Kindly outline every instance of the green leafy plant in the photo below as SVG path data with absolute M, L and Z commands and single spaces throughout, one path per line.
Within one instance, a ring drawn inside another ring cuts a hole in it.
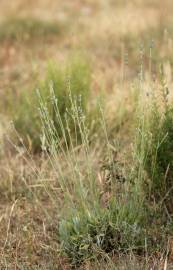
M 70 129 L 76 143 L 80 142 L 79 128 L 78 121 L 75 115 L 82 115 L 88 111 L 88 102 L 90 94 L 90 81 L 91 79 L 89 66 L 85 61 L 78 59 L 71 62 L 67 67 L 60 68 L 54 63 L 49 64 L 45 80 L 39 83 L 38 90 L 40 98 L 38 96 L 35 89 L 31 91 L 26 91 L 21 94 L 14 107 L 14 124 L 17 131 L 27 145 L 30 144 L 34 151 L 37 151 L 41 149 L 41 145 L 42 125 L 39 111 L 40 101 L 45 107 L 54 126 L 56 133 L 55 135 L 63 140 L 63 135 L 65 132 L 66 143 L 69 144 L 68 131 Z
M 84 259 L 97 257 L 100 254 L 104 252 L 109 253 L 113 251 L 116 252 L 126 252 L 129 250 L 138 251 L 144 249 L 145 239 L 145 231 L 143 225 L 143 213 L 139 207 L 131 201 L 124 205 L 118 205 L 115 198 L 110 201 L 109 207 L 103 209 L 101 205 L 85 212 L 81 208 L 71 211 L 71 215 L 60 221 L 59 232 L 60 238 L 64 252 L 67 254 L 73 264 L 80 264 Z

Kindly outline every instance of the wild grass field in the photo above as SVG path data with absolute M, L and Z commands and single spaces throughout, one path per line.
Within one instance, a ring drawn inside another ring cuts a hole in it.
M 172 92 L 173 80 L 173 2 L 169 0 L 75 0 L 36 0 L 0 0 L 0 270 L 63 270 L 67 269 L 92 270 L 169 270 L 173 269 L 173 96 Z

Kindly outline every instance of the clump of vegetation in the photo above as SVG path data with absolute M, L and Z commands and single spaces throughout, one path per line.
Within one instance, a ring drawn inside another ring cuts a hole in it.
M 63 26 L 55 22 L 44 21 L 37 19 L 27 17 L 29 18 L 11 18 L 7 20 L 2 22 L 0 25 L 0 40 L 3 41 L 27 41 L 36 38 L 36 39 L 41 38 L 52 36 L 56 36 L 62 34 L 62 30 Z
M 93 257 L 103 253 L 116 252 L 125 252 L 132 250 L 143 254 L 147 251 L 151 250 L 157 252 L 165 247 L 164 237 L 169 234 L 172 222 L 171 216 L 167 220 L 167 214 L 164 206 L 169 212 L 172 190 L 171 178 L 172 172 L 172 105 L 168 103 L 168 92 L 163 73 L 161 73 L 161 90 L 158 98 L 151 94 L 151 99 L 147 105 L 148 111 L 144 105 L 141 115 L 138 109 L 139 121 L 137 131 L 137 138 L 135 138 L 135 145 L 134 166 L 126 179 L 120 183 L 120 179 L 117 173 L 112 175 L 111 182 L 109 188 L 109 196 L 106 204 L 102 205 L 99 188 L 97 181 L 92 181 L 98 177 L 93 173 L 91 178 L 85 183 L 76 177 L 75 185 L 79 185 L 83 188 L 78 190 L 78 198 L 83 194 L 83 199 L 80 204 L 72 191 L 74 198 L 70 196 L 70 203 L 66 208 L 66 213 L 62 217 L 59 228 L 59 234 L 61 241 L 63 250 L 68 256 L 73 264 L 81 263 L 84 259 Z M 117 162 L 114 160 L 112 166 L 117 168 Z M 115 191 L 117 186 L 121 186 L 118 193 Z M 143 101 L 139 99 L 141 111 Z M 165 230 L 162 229 L 164 224 Z
M 61 151 L 61 138 L 56 135 L 56 121 L 52 122 L 52 118 L 47 111 L 47 107 L 43 102 L 41 105 L 41 113 L 43 124 L 46 143 L 49 147 L 48 155 L 55 170 L 57 175 L 58 183 L 65 197 L 65 202 L 64 213 L 62 214 L 59 226 L 59 235 L 64 253 L 69 257 L 73 265 L 79 264 L 88 258 L 92 258 L 94 253 L 96 257 L 103 252 L 109 253 L 113 251 L 117 252 L 120 251 L 125 252 L 128 250 L 139 251 L 144 249 L 146 232 L 145 215 L 145 211 L 143 207 L 143 201 L 135 191 L 132 197 L 131 194 L 132 190 L 128 190 L 128 184 L 122 180 L 121 186 L 122 193 L 116 196 L 115 187 L 116 183 L 121 182 L 119 175 L 116 160 L 109 170 L 116 169 L 117 173 L 111 174 L 111 181 L 109 189 L 109 198 L 107 203 L 103 203 L 102 195 L 106 192 L 97 180 L 97 172 L 95 169 L 94 163 L 90 156 L 91 149 L 93 149 L 95 144 L 95 138 L 89 143 L 89 132 L 85 118 L 85 113 L 81 116 L 76 109 L 73 113 L 77 120 L 81 142 L 80 147 L 76 150 L 75 145 L 71 144 L 71 150 L 61 152 L 62 157 L 66 162 L 66 174 L 64 175 L 63 165 L 58 160 L 59 149 Z M 63 130 L 61 131 L 65 141 L 73 141 L 73 134 L 70 130 L 65 134 L 63 124 L 58 127 Z M 104 118 L 102 123 L 108 146 L 105 150 L 112 160 Z M 54 111 L 59 123 L 65 121 L 60 116 L 59 111 Z M 72 107 L 76 108 L 76 99 L 72 100 Z M 56 107 L 56 97 L 53 96 L 54 101 L 53 106 Z M 80 151 L 82 154 L 81 159 L 80 156 Z M 81 166 L 84 162 L 85 166 Z M 105 178 L 103 181 L 107 181 Z
M 107 208 L 105 208 L 100 205 L 96 206 L 92 205 L 91 209 L 84 212 L 84 209 L 80 208 L 71 211 L 71 215 L 60 221 L 59 233 L 63 251 L 67 254 L 73 264 L 80 264 L 84 259 L 91 258 L 95 258 L 102 253 L 119 252 L 125 253 L 128 250 L 135 252 L 143 249 L 145 244 L 145 231 L 143 225 L 143 212 L 141 212 L 140 206 L 130 200 L 121 207 L 116 200 L 116 198 L 112 198 Z
M 31 91 L 24 91 L 20 96 L 15 107 L 14 125 L 18 133 L 19 133 L 25 144 L 31 145 L 33 150 L 36 151 L 41 149 L 41 145 L 42 125 L 40 115 L 38 108 L 44 106 L 45 109 L 54 126 L 54 136 L 61 139 L 64 142 L 69 145 L 70 136 L 66 135 L 70 132 L 76 143 L 80 142 L 79 128 L 78 121 L 78 117 L 83 117 L 83 114 L 87 115 L 88 101 L 90 94 L 90 87 L 91 75 L 89 65 L 83 60 L 75 59 L 67 66 L 62 68 L 58 67 L 55 63 L 51 63 L 48 68 L 46 78 L 45 80 L 39 83 L 38 87 L 39 97 L 34 89 Z
M 161 68 L 160 77 L 161 82 L 160 91 L 150 93 L 147 99 L 147 103 L 144 109 L 146 112 L 143 111 L 140 121 L 139 130 L 137 141 L 137 149 L 140 165 L 143 171 L 141 179 L 142 183 L 147 195 L 148 199 L 158 203 L 163 203 L 167 205 L 168 209 L 171 209 L 173 201 L 171 200 L 172 194 L 172 189 L 173 157 L 173 108 L 171 103 L 169 103 L 168 98 L 169 91 L 168 90 L 163 71 L 163 68 Z

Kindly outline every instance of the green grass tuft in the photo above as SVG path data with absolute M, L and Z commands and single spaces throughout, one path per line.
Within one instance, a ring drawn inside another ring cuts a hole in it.
M 89 66 L 85 61 L 78 59 L 72 61 L 69 65 L 60 68 L 55 63 L 51 63 L 48 68 L 45 80 L 39 83 L 38 87 L 39 97 L 35 90 L 22 92 L 14 107 L 14 124 L 17 131 L 19 133 L 25 144 L 30 144 L 34 152 L 35 151 L 41 150 L 42 123 L 39 110 L 38 108 L 44 108 L 44 112 L 51 120 L 54 127 L 54 138 L 59 137 L 66 146 L 70 144 L 69 132 L 73 135 L 73 139 L 76 144 L 80 143 L 80 134 L 78 120 L 79 117 L 83 117 L 83 114 L 87 112 L 88 108 L 88 101 L 90 94 L 90 87 L 91 75 Z
M 71 216 L 60 221 L 59 234 L 63 249 L 70 259 L 72 264 L 80 264 L 84 260 L 89 258 L 95 259 L 104 252 L 104 253 L 119 252 L 125 253 L 131 250 L 134 252 L 144 249 L 146 232 L 145 232 L 142 221 L 143 215 L 139 206 L 132 200 L 122 205 L 118 204 L 114 197 L 110 202 L 109 206 L 105 208 L 100 205 L 95 209 L 93 205 L 91 210 L 84 212 L 83 209 L 79 208 L 71 212 Z

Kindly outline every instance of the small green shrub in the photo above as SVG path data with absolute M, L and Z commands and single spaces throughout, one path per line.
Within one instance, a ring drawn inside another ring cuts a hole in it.
M 34 38 L 38 39 L 39 38 L 46 37 L 54 35 L 55 36 L 60 35 L 62 32 L 62 26 L 57 23 L 39 20 L 40 19 L 30 18 L 10 18 L 0 24 L 0 40 L 3 41 L 7 40 L 8 41 L 17 41 L 15 40 L 23 41 L 27 41 Z
M 27 145 L 29 142 L 35 152 L 41 149 L 41 145 L 42 125 L 41 118 L 38 107 L 46 109 L 48 116 L 47 116 L 52 122 L 54 126 L 54 136 L 62 139 L 62 143 L 65 140 L 68 145 L 72 137 L 77 145 L 80 141 L 80 134 L 78 122 L 78 118 L 83 116 L 84 113 L 87 114 L 88 106 L 88 102 L 90 94 L 90 80 L 91 82 L 90 68 L 86 62 L 78 59 L 73 61 L 67 66 L 63 68 L 59 68 L 53 63 L 49 65 L 47 72 L 46 79 L 38 84 L 39 96 L 36 94 L 36 90 L 26 91 L 21 94 L 14 107 L 14 124 L 17 131 Z M 69 138 L 69 132 L 73 136 Z
M 41 112 L 46 143 L 50 150 L 48 152 L 49 158 L 57 176 L 57 180 L 63 194 L 65 201 L 59 225 L 59 236 L 61 243 L 63 252 L 68 256 L 73 265 L 77 265 L 87 258 L 92 258 L 104 252 L 108 253 L 113 251 L 118 252 L 120 251 L 125 252 L 129 250 L 134 250 L 138 251 L 143 250 L 145 234 L 145 212 L 142 206 L 143 200 L 137 196 L 135 192 L 131 193 L 124 188 L 120 189 L 124 191 L 117 195 L 115 192 L 115 184 L 110 186 L 110 190 L 105 190 L 98 182 L 97 170 L 98 165 L 95 167 L 93 155 L 90 155 L 95 147 L 96 137 L 90 142 L 88 137 L 90 132 L 86 120 L 87 116 L 84 104 L 81 106 L 85 109 L 78 111 L 75 105 L 77 101 L 71 95 L 70 99 L 72 102 L 72 110 L 75 110 L 74 114 L 77 121 L 76 127 L 79 127 L 79 134 L 81 138 L 81 144 L 76 149 L 76 144 L 72 143 L 70 149 L 61 152 L 61 157 L 59 160 L 59 148 L 62 144 L 60 136 L 57 136 L 57 130 L 60 129 L 60 133 L 64 139 L 71 142 L 72 138 L 77 136 L 73 135 L 74 130 L 71 128 L 65 132 L 63 122 L 67 120 L 60 116 L 60 110 L 56 106 L 56 98 L 53 96 L 53 112 L 54 118 L 50 115 L 47 103 L 41 101 Z M 101 132 L 105 133 L 107 147 L 104 148 L 112 161 L 112 156 L 108 140 L 107 131 L 104 120 L 103 120 Z M 111 181 L 116 183 L 121 181 L 117 172 L 111 175 Z M 106 205 L 103 201 L 102 194 L 109 192 L 110 196 Z M 109 169 L 112 170 L 112 166 L 117 168 L 118 163 L 112 165 Z M 122 181 L 122 186 L 127 185 Z M 65 161 L 61 165 L 61 160 Z M 55 95 L 55 90 L 52 94 Z
M 98 165 L 94 167 L 94 159 L 90 155 L 95 145 L 95 140 L 90 144 L 88 138 L 89 131 L 87 128 L 85 118 L 85 105 L 82 113 L 76 109 L 81 105 L 74 106 L 77 101 L 70 95 L 70 103 L 75 113 L 75 118 L 70 118 L 68 122 L 66 117 L 61 117 L 59 109 L 56 109 L 56 105 L 55 90 L 53 93 L 53 112 L 51 117 L 49 106 L 49 102 L 43 100 L 41 108 L 45 139 L 50 150 L 48 154 L 56 174 L 58 183 L 62 191 L 64 198 L 64 211 L 60 218 L 58 235 L 61 242 L 62 251 L 67 255 L 73 265 L 81 264 L 86 259 L 92 259 L 106 253 L 117 252 L 127 253 L 132 250 L 143 254 L 152 250 L 157 251 L 164 247 L 164 239 L 167 232 L 163 227 L 166 223 L 166 228 L 171 227 L 172 222 L 169 219 L 169 225 L 163 218 L 163 211 L 159 206 L 161 195 L 166 196 L 161 186 L 166 187 L 164 182 L 159 181 L 163 179 L 167 162 L 171 160 L 170 144 L 171 140 L 162 147 L 166 137 L 165 132 L 171 133 L 168 127 L 171 126 L 172 113 L 171 106 L 167 102 L 166 86 L 162 78 L 161 89 L 161 95 L 163 102 L 162 111 L 157 100 L 151 94 L 151 103 L 146 107 L 142 108 L 142 100 L 139 105 L 141 112 L 138 125 L 138 135 L 135 142 L 134 168 L 121 168 L 121 163 L 118 163 L 115 157 L 118 155 L 116 146 L 110 144 L 107 132 L 106 124 L 103 116 L 103 121 L 102 125 L 105 136 L 104 154 L 102 151 L 101 159 L 108 156 L 108 163 L 101 167 L 107 172 L 101 179 L 101 183 L 98 183 Z M 76 149 L 75 144 L 71 144 L 72 147 L 66 151 L 62 151 L 61 156 L 65 164 L 62 165 L 58 155 L 57 146 L 61 145 L 61 136 L 66 140 L 72 140 L 74 130 L 70 127 L 66 134 L 64 127 L 71 120 L 76 119 L 81 139 L 81 145 Z M 167 157 L 166 164 L 162 161 L 163 153 Z M 105 202 L 101 195 L 108 195 Z M 60 128 L 60 136 L 57 136 L 57 132 Z M 67 171 L 64 174 L 64 165 Z
M 91 210 L 83 211 L 84 209 L 79 208 L 71 211 L 71 215 L 60 221 L 59 231 L 60 239 L 62 243 L 62 247 L 65 253 L 70 259 L 73 265 L 81 263 L 84 259 L 97 257 L 100 254 L 104 252 L 109 253 L 113 251 L 116 252 L 126 252 L 130 250 L 139 251 L 144 248 L 146 234 L 143 226 L 144 218 L 143 212 L 140 203 L 136 204 L 135 200 L 130 200 L 123 205 L 119 205 L 114 197 L 110 202 L 108 207 L 104 209 L 101 205 L 91 208 Z

